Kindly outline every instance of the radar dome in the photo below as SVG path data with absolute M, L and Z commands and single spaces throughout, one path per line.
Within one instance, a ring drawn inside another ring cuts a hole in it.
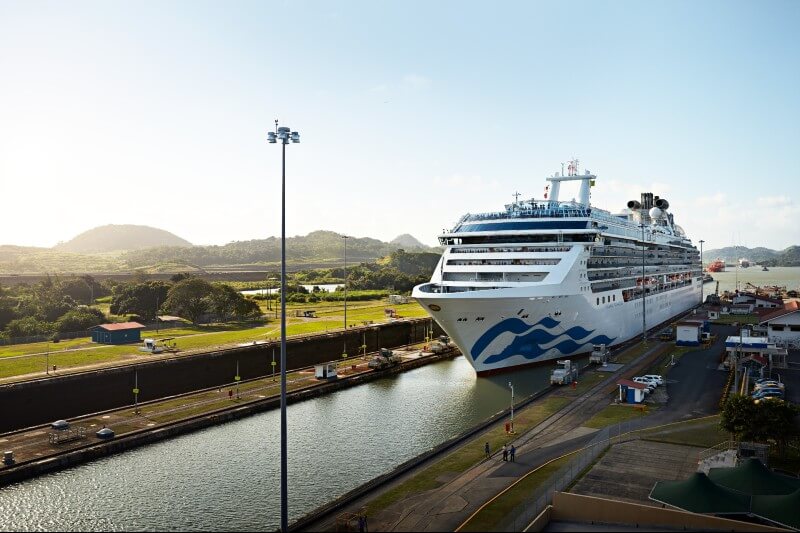
M 649 210 L 649 214 L 652 219 L 657 220 L 662 218 L 663 216 L 663 212 L 660 208 L 656 207 L 654 207 Z

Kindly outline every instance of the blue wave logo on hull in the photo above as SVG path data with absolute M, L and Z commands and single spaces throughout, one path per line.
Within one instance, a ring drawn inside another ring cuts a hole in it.
M 584 346 L 591 344 L 605 344 L 610 345 L 616 338 L 600 335 L 587 339 L 594 331 L 575 326 L 556 334 L 547 331 L 560 326 L 560 322 L 550 317 L 544 317 L 536 323 L 531 325 L 516 317 L 503 320 L 490 328 L 477 340 L 470 351 L 473 359 L 476 363 L 491 343 L 501 335 L 505 333 L 511 333 L 516 336 L 505 348 L 498 353 L 487 356 L 482 364 L 493 364 L 514 356 L 520 355 L 531 361 L 554 349 L 565 355 L 574 353 Z

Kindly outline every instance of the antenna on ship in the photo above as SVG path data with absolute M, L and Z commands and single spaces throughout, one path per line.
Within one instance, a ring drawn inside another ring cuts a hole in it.
M 517 205 L 519 196 L 521 196 L 521 193 L 517 192 L 511 195 L 515 197 L 515 205 L 516 203 Z

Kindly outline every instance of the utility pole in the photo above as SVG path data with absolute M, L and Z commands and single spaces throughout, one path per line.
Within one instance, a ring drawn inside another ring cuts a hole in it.
M 646 297 L 647 293 L 645 275 L 645 248 L 646 250 L 645 241 L 645 225 L 642 223 L 640 227 L 642 231 L 642 290 L 643 294 L 642 303 L 642 340 L 643 344 L 646 344 Z
M 700 265 L 701 287 L 701 291 L 700 306 L 704 303 L 703 295 L 704 289 L 704 281 L 705 283 L 703 272 L 703 245 L 705 241 L 701 239 L 699 242 L 700 244 Z
M 508 381 L 508 386 L 510 387 L 511 393 L 510 418 L 510 433 L 514 433 L 514 388 L 512 382 Z

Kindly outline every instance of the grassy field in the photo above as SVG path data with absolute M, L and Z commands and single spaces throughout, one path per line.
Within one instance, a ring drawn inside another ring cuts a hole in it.
M 612 425 L 636 418 L 640 418 L 648 414 L 646 411 L 628 406 L 610 405 L 593 416 L 582 426 L 599 429 Z
M 139 351 L 140 343 L 118 346 L 96 345 L 87 337 L 53 343 L 41 342 L 0 347 L 0 378 L 6 378 L 44 372 L 47 363 L 51 369 L 54 364 L 59 370 L 99 364 L 138 360 L 150 360 L 163 355 L 154 355 Z M 157 333 L 153 330 L 142 331 L 142 338 L 152 338 L 156 339 L 173 338 L 170 342 L 180 351 L 188 351 L 219 348 L 233 345 L 278 338 L 280 334 L 280 324 L 272 318 L 264 324 L 233 324 L 198 326 L 187 325 L 183 327 L 162 329 Z M 343 327 L 343 305 L 338 302 L 321 302 L 312 308 L 318 310 L 318 319 L 294 318 L 294 310 L 308 308 L 307 304 L 287 305 L 287 336 L 339 330 Z M 348 325 L 360 325 L 365 321 L 379 323 L 387 321 L 384 310 L 387 305 L 382 300 L 348 304 Z M 416 302 L 407 304 L 390 306 L 402 317 L 423 317 L 427 315 Z
M 731 439 L 731 435 L 719 427 L 719 415 L 710 417 L 673 424 L 665 427 L 646 430 L 641 433 L 643 439 L 648 440 L 708 448 Z

